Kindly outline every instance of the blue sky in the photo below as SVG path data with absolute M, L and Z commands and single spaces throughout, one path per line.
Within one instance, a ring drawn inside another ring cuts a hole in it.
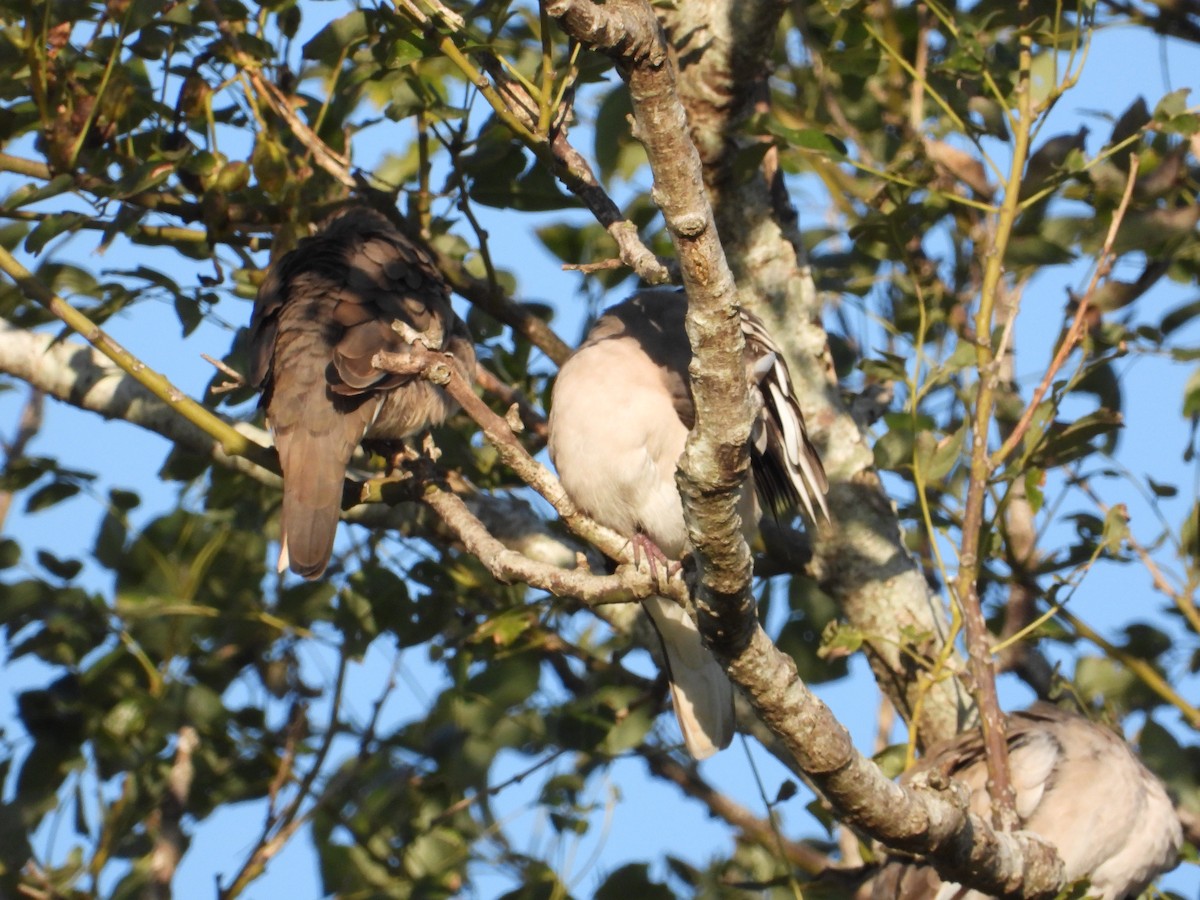
M 154 477 L 168 449 L 164 440 L 119 422 L 109 422 L 52 402 L 44 429 L 29 450 L 58 456 L 63 465 L 100 472 L 95 491 L 32 516 L 15 506 L 5 527 L 28 548 L 52 548 L 57 555 L 87 557 L 110 485 L 139 490 L 144 500 L 134 519 L 141 523 L 174 503 L 176 488 Z M 550 857 L 579 896 L 586 896 L 604 875 L 629 860 L 654 860 L 666 851 L 697 863 L 730 848 L 729 832 L 672 789 L 646 777 L 640 761 L 621 761 L 590 786 L 599 811 L 594 828 L 575 845 L 559 845 Z M 1093 126 L 1088 150 L 1095 150 L 1108 131 L 1094 111 L 1118 114 L 1140 93 L 1151 103 L 1170 89 L 1200 86 L 1200 51 L 1130 30 L 1100 33 L 1080 83 L 1056 108 L 1043 136 L 1075 130 L 1081 121 Z M 1181 392 L 1188 368 L 1144 357 L 1119 364 L 1127 406 L 1120 453 L 1135 473 L 1181 485 L 1182 497 L 1167 506 L 1169 519 L 1178 523 L 1195 495 L 1196 469 L 1181 462 L 1188 429 L 1180 414 Z M 577 340 L 585 308 L 578 274 L 564 272 L 531 234 L 535 226 L 563 218 L 481 210 L 497 259 L 514 261 L 521 299 L 550 301 L 558 311 L 555 326 L 568 341 Z M 193 396 L 198 396 L 212 373 L 199 354 L 222 355 L 233 334 L 209 322 L 181 345 L 174 310 L 161 303 L 141 305 L 110 323 L 109 330 L 133 352 Z M 193 847 L 177 875 L 176 896 L 182 900 L 213 897 L 214 877 L 234 871 L 257 836 L 264 815 L 260 805 L 225 810 L 193 828 Z M 1161 622 L 1162 599 L 1151 593 L 1148 577 L 1136 568 L 1108 566 L 1089 577 L 1071 605 L 1074 611 L 1109 635 L 1135 617 Z M 1017 332 L 1018 369 L 1030 383 L 1044 370 L 1062 315 L 1066 287 L 1082 288 L 1085 274 L 1056 270 L 1036 280 L 1025 296 L 1025 315 Z M 765 794 L 772 797 L 786 773 L 756 746 L 739 743 L 702 765 L 703 774 L 715 785 L 761 815 L 764 810 L 745 753 L 753 753 Z M 313 856 L 303 835 L 278 857 L 246 897 L 314 900 L 320 895 Z M 879 695 L 860 659 L 851 678 L 817 690 L 851 730 L 858 748 L 870 750 Z M 519 847 L 540 853 L 549 844 L 549 829 L 535 805 L 538 778 L 498 795 L 493 805 Z M 404 654 L 400 684 L 388 707 L 388 715 L 401 722 L 422 706 L 435 672 L 417 648 Z M 352 673 L 352 701 L 364 717 L 396 660 L 388 641 L 381 641 Z M 45 682 L 46 670 L 27 660 L 6 665 L 0 699 L 0 722 L 7 740 L 22 740 L 14 715 L 16 692 Z M 118 246 L 101 259 L 94 254 L 95 237 L 84 235 L 53 246 L 57 257 L 95 268 L 127 268 L 141 260 Z M 1139 495 L 1120 480 L 1104 481 L 1106 503 L 1127 502 L 1136 534 L 1155 534 L 1150 511 Z M 1163 286 L 1138 304 L 1147 322 L 1196 295 L 1194 286 Z M 814 224 L 825 219 L 824 199 L 808 180 L 792 185 L 803 223 Z M 787 834 L 798 837 L 818 832 L 802 808 L 811 798 L 804 790 L 783 808 Z M 1195 865 L 1182 867 L 1165 884 L 1187 897 L 1200 897 L 1200 873 Z M 10 433 L 24 395 L 19 391 L 0 394 L 0 435 Z M 384 137 L 376 133 L 356 146 L 356 162 L 367 164 L 385 151 Z M 490 897 L 513 885 L 503 875 L 481 872 L 476 896 Z M 249 302 L 227 299 L 218 307 L 222 317 L 236 324 L 249 320 Z M 1013 709 L 1029 702 L 1029 691 L 1011 679 L 1001 684 L 1004 703 Z M 863 320 L 861 337 L 868 348 L 882 348 L 882 333 Z M 306 664 L 319 674 L 330 665 L 318 647 L 306 651 Z M 529 762 L 510 759 L 498 765 L 497 782 Z M 1178 686 L 1194 702 L 1200 701 L 1200 678 Z M 307 6 L 306 15 L 339 14 L 340 5 Z M 51 856 L 64 854 L 69 837 L 60 828 Z M 591 144 L 583 130 L 574 133 L 578 146 L 587 153 Z M 15 187 L 11 179 L 0 178 L 0 191 Z M 658 726 L 675 729 L 668 716 Z

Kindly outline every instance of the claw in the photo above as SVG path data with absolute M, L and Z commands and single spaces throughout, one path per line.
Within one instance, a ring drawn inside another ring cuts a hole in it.
M 682 566 L 679 561 L 669 559 L 666 555 L 650 537 L 642 532 L 637 532 L 631 540 L 634 566 L 640 566 L 643 556 L 653 579 L 661 585 L 668 581 L 681 570 Z M 665 566 L 665 577 L 660 577 L 658 565 Z

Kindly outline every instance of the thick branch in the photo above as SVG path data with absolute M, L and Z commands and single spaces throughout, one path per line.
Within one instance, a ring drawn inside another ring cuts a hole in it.
M 164 401 L 98 351 L 75 342 L 56 340 L 52 335 L 26 331 L 0 319 L 0 371 L 20 379 L 56 399 L 110 419 L 120 419 L 160 435 L 177 445 L 268 484 L 279 484 L 279 478 L 272 470 L 248 459 L 229 454 L 211 434 L 178 414 L 170 403 Z M 235 429 L 247 440 L 269 454 L 270 439 L 262 430 L 243 423 L 225 422 L 226 427 Z
M 930 856 L 941 873 L 994 894 L 1033 896 L 1055 893 L 1064 876 L 1053 850 L 1032 836 L 999 834 L 965 810 L 965 797 L 956 804 L 897 786 L 854 750 L 848 734 L 799 678 L 793 661 L 778 650 L 758 624 L 747 590 L 751 567 L 733 502 L 747 466 L 745 449 L 750 418 L 730 272 L 718 241 L 712 211 L 704 192 L 699 158 L 686 133 L 686 118 L 675 91 L 674 74 L 648 4 L 634 0 L 597 5 L 587 0 L 553 0 L 545 6 L 572 36 L 615 58 L 629 84 L 640 138 L 645 146 L 655 178 L 655 193 L 676 246 L 689 299 L 688 331 L 695 355 L 690 372 L 698 419 L 682 458 L 679 482 L 698 567 L 697 609 L 708 644 L 727 662 L 730 675 L 747 692 L 759 715 L 782 739 L 843 818 L 888 845 Z
M 645 148 L 654 177 L 654 197 L 661 208 L 676 250 L 689 302 L 687 327 L 694 354 L 690 374 L 697 419 L 681 459 L 678 477 L 693 554 L 698 564 L 697 607 L 705 636 L 718 651 L 732 652 L 745 641 L 755 621 L 755 605 L 748 589 L 753 568 L 735 503 L 747 472 L 751 413 L 742 359 L 744 346 L 735 304 L 734 282 L 719 242 L 711 208 L 704 193 L 700 160 L 688 136 L 686 115 L 675 91 L 675 74 L 656 18 L 645 0 L 631 0 L 599 6 L 587 0 L 555 0 L 545 6 L 571 36 L 613 57 L 629 85 L 638 135 Z
M 705 182 L 742 301 L 762 317 L 785 352 L 810 433 L 815 435 L 834 486 L 828 498 L 836 526 L 815 534 L 812 570 L 857 629 L 872 638 L 867 655 L 878 682 L 908 722 L 916 718 L 921 742 L 946 739 L 970 723 L 971 700 L 956 678 L 920 679 L 904 649 L 911 633 L 930 636 L 924 647 L 908 647 L 917 656 L 938 656 L 948 629 L 940 603 L 930 593 L 920 569 L 904 547 L 895 512 L 873 468 L 873 455 L 860 429 L 840 399 L 827 350 L 812 273 L 805 264 L 796 213 L 789 200 L 772 149 L 754 175 L 735 174 L 742 125 L 750 115 L 766 110 L 766 77 L 776 29 L 785 4 L 769 0 L 700 0 L 660 11 L 681 60 L 680 89 L 692 135 L 704 163 Z M 956 656 L 947 661 L 950 673 L 962 667 Z
M 942 876 L 996 896 L 1031 897 L 1053 896 L 1064 884 L 1063 868 L 1052 847 L 1028 832 L 1006 833 L 992 829 L 987 821 L 967 811 L 967 793 L 954 783 L 939 783 L 929 788 L 906 788 L 887 779 L 875 765 L 855 750 L 849 735 L 825 705 L 811 693 L 799 677 L 793 660 L 777 648 L 759 627 L 744 650 L 729 662 L 729 671 L 768 726 L 780 736 L 842 820 L 884 844 L 929 858 Z

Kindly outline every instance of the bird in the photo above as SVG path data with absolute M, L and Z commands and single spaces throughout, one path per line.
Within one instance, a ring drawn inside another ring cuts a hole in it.
M 1055 846 L 1070 883 L 1086 878 L 1091 882 L 1087 896 L 1108 900 L 1137 896 L 1154 878 L 1174 867 L 1183 838 L 1180 821 L 1162 783 L 1148 770 L 1121 736 L 1085 717 L 1043 702 L 1008 716 L 1006 734 L 1019 828 L 1035 833 Z M 901 781 L 909 781 L 920 772 L 938 771 L 964 783 L 970 792 L 970 809 L 988 821 L 991 815 L 982 733 L 975 729 L 933 748 Z M 986 900 L 986 895 L 951 883 L 943 883 L 930 865 L 890 861 L 873 880 L 871 900 Z
M 684 327 L 687 301 L 682 291 L 644 290 L 608 310 L 596 322 L 577 351 L 563 365 L 552 388 L 548 449 L 566 494 L 596 521 L 613 529 L 651 551 L 647 558 L 680 560 L 688 550 L 687 531 L 674 473 L 696 416 L 688 373 L 692 353 Z M 746 531 L 753 532 L 764 508 L 781 517 L 800 506 L 813 522 L 818 508 L 828 518 L 825 493 L 829 487 L 821 461 L 808 436 L 783 356 L 760 319 L 742 309 L 740 316 L 745 343 L 746 376 L 757 411 L 750 440 L 752 490 L 745 489 L 738 505 Z M 642 602 L 662 641 L 674 708 L 688 753 L 701 760 L 730 744 L 734 728 L 732 686 L 722 667 L 702 643 L 697 626 L 677 603 L 655 596 Z
M 444 391 L 419 375 L 392 374 L 376 368 L 371 360 L 378 351 L 403 352 L 418 344 L 436 352 L 450 353 L 464 376 L 473 381 L 476 354 L 467 327 L 453 311 L 445 281 L 427 252 L 400 232 L 382 213 L 362 205 L 351 205 L 336 212 L 271 266 L 259 289 L 250 325 L 250 382 L 262 391 L 261 400 L 278 451 L 283 478 L 279 572 L 289 569 L 309 580 L 319 578 L 328 566 L 340 513 L 346 469 L 353 453 L 364 438 L 396 441 L 443 422 L 458 407 Z

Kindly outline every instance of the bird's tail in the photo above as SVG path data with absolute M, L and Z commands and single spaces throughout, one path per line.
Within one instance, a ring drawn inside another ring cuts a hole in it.
M 337 446 L 325 436 L 300 427 L 284 439 L 277 438 L 284 484 L 281 518 L 281 545 L 278 568 L 281 572 L 288 568 L 307 579 L 316 579 L 322 575 L 330 559 L 339 518 L 348 459 L 342 459 Z
M 696 759 L 704 759 L 730 744 L 734 730 L 734 718 L 732 684 L 714 656 L 703 646 L 698 629 L 685 610 L 671 600 L 652 596 L 642 602 L 660 637 L 666 658 L 673 702 L 677 719 L 689 754 Z

